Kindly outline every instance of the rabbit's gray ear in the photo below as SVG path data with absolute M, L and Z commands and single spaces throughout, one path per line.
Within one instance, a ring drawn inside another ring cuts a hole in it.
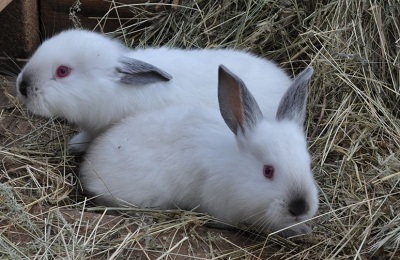
M 138 60 L 126 57 L 124 57 L 119 60 L 121 66 L 117 68 L 117 72 L 121 73 L 120 81 L 126 84 L 141 85 L 168 81 L 173 77 L 161 69 L 160 69 L 148 63 Z
M 221 65 L 219 67 L 218 97 L 220 110 L 222 116 L 226 123 L 233 133 L 237 134 L 239 129 L 244 133 L 246 129 L 252 128 L 263 116 L 261 111 L 256 101 L 241 79 L 230 71 L 225 66 Z
M 278 107 L 276 118 L 278 120 L 282 120 L 286 119 L 294 121 L 303 127 L 306 115 L 306 106 L 308 94 L 308 85 L 310 80 L 313 73 L 313 67 L 308 67 L 299 74 L 292 84 L 288 89 L 282 98 Z

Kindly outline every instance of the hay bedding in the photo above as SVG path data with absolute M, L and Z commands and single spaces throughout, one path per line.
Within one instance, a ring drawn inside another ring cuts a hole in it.
M 203 227 L 211 218 L 205 215 L 181 211 L 133 210 L 134 216 L 108 214 L 77 193 L 75 173 L 80 159 L 66 155 L 66 142 L 75 130 L 62 120 L 49 120 L 30 116 L 15 100 L 13 80 L 1 78 L 0 147 L 0 254 L 2 258 L 23 259 L 61 258 L 78 259 L 88 258 L 137 259 L 220 259 L 302 259 L 348 259 L 399 259 L 400 227 L 400 121 L 399 114 L 400 92 L 400 0 L 376 1 L 315 1 L 275 0 L 199 1 L 180 1 L 178 6 L 159 12 L 151 12 L 141 6 L 132 6 L 133 21 L 141 26 L 125 25 L 114 33 L 132 46 L 165 45 L 195 48 L 230 47 L 249 50 L 279 62 L 289 73 L 296 74 L 310 62 L 316 71 L 310 87 L 308 118 L 306 125 L 315 176 L 320 187 L 320 210 L 314 221 L 314 230 L 312 234 L 288 240 L 272 235 L 258 235 L 247 232 L 245 227 L 238 231 L 229 231 Z M 112 3 L 111 8 L 119 8 L 118 3 Z M 100 24 L 108 21 L 104 16 Z

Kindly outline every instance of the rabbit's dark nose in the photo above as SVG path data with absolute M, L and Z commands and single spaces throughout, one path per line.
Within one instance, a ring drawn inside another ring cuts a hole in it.
M 309 206 L 305 199 L 303 198 L 296 198 L 289 203 L 289 211 L 291 215 L 297 217 L 302 215 L 308 212 L 309 208 Z
M 27 97 L 27 89 L 29 84 L 27 80 L 23 78 L 21 82 L 20 82 L 18 87 L 19 91 L 23 96 Z

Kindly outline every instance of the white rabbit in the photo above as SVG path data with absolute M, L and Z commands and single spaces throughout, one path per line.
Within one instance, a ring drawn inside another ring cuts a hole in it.
M 43 42 L 19 74 L 17 80 L 17 95 L 32 113 L 47 117 L 61 117 L 78 126 L 82 131 L 70 140 L 68 149 L 72 152 L 83 152 L 91 140 L 110 126 L 126 116 L 179 103 L 198 104 L 206 106 L 219 107 L 215 98 L 217 94 L 217 73 L 219 64 L 224 64 L 245 81 L 260 105 L 265 117 L 270 118 L 274 116 L 280 99 L 292 81 L 284 71 L 271 62 L 241 51 L 228 49 L 186 50 L 163 48 L 154 48 L 131 50 L 116 40 L 94 32 L 73 29 L 65 31 Z
M 310 156 L 308 152 L 303 127 L 305 116 L 308 82 L 313 72 L 311 67 L 301 73 L 282 98 L 275 119 L 265 119 L 255 100 L 242 81 L 222 65 L 219 69 L 219 80 L 218 95 L 220 111 L 202 106 L 198 107 L 181 105 L 173 106 L 162 110 L 142 113 L 124 119 L 94 140 L 88 150 L 80 171 L 81 184 L 85 193 L 97 196 L 97 202 L 110 207 L 126 203 L 140 207 L 154 207 L 164 209 L 178 208 L 205 212 L 232 224 L 243 222 L 258 226 L 266 230 L 278 230 L 297 224 L 286 232 L 304 233 L 310 231 L 307 225 L 298 223 L 307 220 L 314 216 L 318 208 L 318 191 L 310 169 Z

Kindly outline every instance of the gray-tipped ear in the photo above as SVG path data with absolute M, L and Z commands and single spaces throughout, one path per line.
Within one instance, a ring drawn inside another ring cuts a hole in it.
M 218 74 L 219 78 L 218 89 L 218 96 L 220 111 L 222 116 L 226 123 L 233 133 L 237 134 L 239 127 L 243 133 L 247 128 L 251 129 L 263 116 L 261 111 L 256 101 L 241 79 L 239 78 L 224 66 L 220 64 Z
M 173 77 L 161 69 L 160 69 L 148 63 L 138 60 L 126 57 L 120 58 L 121 67 L 117 67 L 117 72 L 122 73 L 120 80 L 123 83 L 128 84 L 141 85 L 168 81 Z
M 313 67 L 308 67 L 300 73 L 286 92 L 282 98 L 278 107 L 276 118 L 278 120 L 282 120 L 286 119 L 291 120 L 296 122 L 303 127 L 306 115 L 306 106 L 308 94 L 308 85 L 310 80 L 313 73 Z

